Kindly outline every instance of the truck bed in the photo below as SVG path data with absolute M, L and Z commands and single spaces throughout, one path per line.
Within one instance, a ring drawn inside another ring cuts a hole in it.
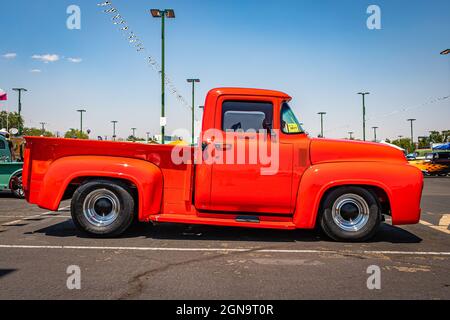
M 26 146 L 24 154 L 25 162 L 23 172 L 23 183 L 27 201 L 34 204 L 41 205 L 39 193 L 40 193 L 40 188 L 46 173 L 51 164 L 61 158 L 87 156 L 103 156 L 136 159 L 146 161 L 154 164 L 161 169 L 165 180 L 164 187 L 164 191 L 171 190 L 170 194 L 182 192 L 185 194 L 179 199 L 190 200 L 192 185 L 192 165 L 188 164 L 175 165 L 171 160 L 171 154 L 175 146 L 163 145 L 153 145 L 125 142 L 115 142 L 101 141 L 35 137 L 26 137 Z M 177 147 L 189 149 L 193 147 L 181 147 Z M 54 210 L 54 208 L 45 208 L 47 209 Z

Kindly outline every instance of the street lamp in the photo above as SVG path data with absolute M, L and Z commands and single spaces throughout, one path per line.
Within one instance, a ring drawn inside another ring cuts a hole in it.
M 83 109 L 80 109 L 76 111 L 80 113 L 80 133 L 83 133 L 83 113 L 86 113 L 87 111 Z
M 379 127 L 372 127 L 372 128 L 374 131 L 374 142 L 377 142 L 377 129 L 379 129 Z
M 317 114 L 321 116 L 321 138 L 324 138 L 323 125 L 323 116 L 327 114 L 326 112 L 320 112 Z
M 161 45 L 162 53 L 162 58 L 161 69 L 161 100 L 161 128 L 162 144 L 166 143 L 165 142 L 165 127 L 166 123 L 165 114 L 165 18 L 175 18 L 175 13 L 173 9 L 167 9 L 163 10 L 157 9 L 151 9 L 150 11 L 152 16 L 155 18 L 161 18 L 162 25 L 161 32 L 162 47 Z
M 366 127 L 366 121 L 365 116 L 366 112 L 365 103 L 365 96 L 371 94 L 368 92 L 360 92 L 357 94 L 362 95 L 363 114 L 363 141 L 366 141 L 366 135 L 365 131 Z
M 196 79 L 192 78 L 187 80 L 188 83 L 192 83 L 192 143 L 193 145 L 195 143 L 194 138 L 195 140 L 194 133 L 194 129 L 195 111 L 195 83 L 199 83 L 200 81 L 200 79 Z
M 22 109 L 22 105 L 21 100 L 22 92 L 27 92 L 28 90 L 24 88 L 14 88 L 11 90 L 18 92 L 18 114 L 20 119 Z M 22 133 L 22 129 L 20 125 L 20 120 L 18 125 L 19 135 Z
M 418 119 L 407 119 L 408 122 L 409 120 L 411 127 L 411 143 L 414 147 L 414 141 L 413 137 L 414 139 L 413 130 L 413 122 L 417 120 Z M 413 149 L 412 151 L 414 151 Z
M 119 122 L 117 121 L 111 121 L 111 122 L 113 125 L 113 137 L 112 135 L 113 141 L 116 141 L 116 124 Z
M 349 134 L 349 139 L 352 140 L 353 140 L 353 136 L 354 132 L 352 131 L 347 133 Z

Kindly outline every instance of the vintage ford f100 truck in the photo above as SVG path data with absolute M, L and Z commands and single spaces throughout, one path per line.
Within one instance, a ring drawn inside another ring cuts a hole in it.
M 391 215 L 393 225 L 416 224 L 420 218 L 420 204 L 423 186 L 423 176 L 419 169 L 409 165 L 402 151 L 381 144 L 342 140 L 312 139 L 305 133 L 289 105 L 291 97 L 283 92 L 255 89 L 220 88 L 209 91 L 205 103 L 202 133 L 197 147 L 140 144 L 130 143 L 28 137 L 24 154 L 23 184 L 27 201 L 55 212 L 63 199 L 71 199 L 71 211 L 74 223 L 82 231 L 93 236 L 117 236 L 123 233 L 135 219 L 144 222 L 158 222 L 280 229 L 312 229 L 319 225 L 330 238 L 340 241 L 363 241 L 373 237 L 385 215 Z

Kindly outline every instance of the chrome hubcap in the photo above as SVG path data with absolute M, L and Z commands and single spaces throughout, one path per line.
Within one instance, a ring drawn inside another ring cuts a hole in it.
M 105 227 L 110 225 L 115 222 L 119 215 L 120 209 L 120 202 L 118 197 L 111 191 L 107 189 L 100 189 L 90 192 L 83 203 L 83 213 L 88 222 L 93 225 L 97 227 Z
M 345 194 L 338 198 L 335 202 L 332 209 L 332 216 L 334 221 L 338 227 L 345 231 L 352 232 L 356 232 L 362 229 L 367 223 L 369 219 L 369 215 L 370 211 L 369 207 L 366 201 L 361 196 L 354 194 Z

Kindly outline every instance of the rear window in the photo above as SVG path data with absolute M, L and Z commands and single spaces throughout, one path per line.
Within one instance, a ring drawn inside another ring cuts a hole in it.
M 246 132 L 250 130 L 260 131 L 264 129 L 263 123 L 266 122 L 273 126 L 273 107 L 272 103 L 260 102 L 238 101 L 225 101 L 222 106 L 222 131 L 241 132 Z

